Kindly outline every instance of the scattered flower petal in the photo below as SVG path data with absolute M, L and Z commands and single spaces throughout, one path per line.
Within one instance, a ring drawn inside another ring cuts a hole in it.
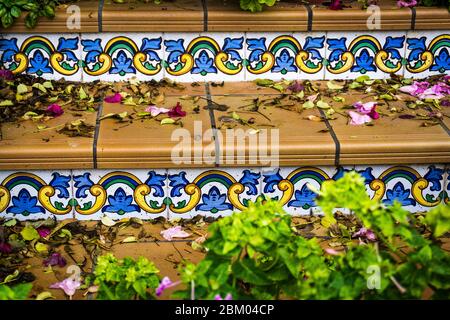
M 351 119 L 350 124 L 353 125 L 360 125 L 371 122 L 372 120 L 372 119 L 369 115 L 359 114 L 358 112 L 350 111 L 347 113 L 350 115 Z
M 192 234 L 186 233 L 188 232 L 183 231 L 181 226 L 176 226 L 174 227 L 173 227 L 163 231 L 161 231 L 162 236 L 167 240 L 171 241 L 174 238 L 185 238 L 190 236 Z
M 6 70 L 0 69 L 0 78 L 2 78 L 6 80 L 12 80 L 14 79 L 14 75 L 13 74 L 10 70 Z
M 334 249 L 330 248 L 326 248 L 324 251 L 328 254 L 333 255 L 339 255 L 340 253 L 340 252 Z
M 76 281 L 71 278 L 66 278 L 66 279 L 60 282 L 55 283 L 50 286 L 50 288 L 55 289 L 62 289 L 70 298 L 71 299 L 77 289 L 80 288 L 81 284 L 79 281 Z
M 44 266 L 48 267 L 49 266 L 56 266 L 63 267 L 67 265 L 66 260 L 58 253 L 53 253 L 51 256 L 43 261 Z
M 155 117 L 160 114 L 164 114 L 169 112 L 171 110 L 166 108 L 161 108 L 154 106 L 156 105 L 151 105 L 145 109 L 146 112 L 150 112 L 151 116 L 154 117 Z
M 376 236 L 372 230 L 368 229 L 363 227 L 364 228 L 361 228 L 351 236 L 354 238 L 358 237 L 367 239 L 369 241 L 374 241 L 376 240 Z
M 332 0 L 331 4 L 329 6 L 330 9 L 333 10 L 341 10 L 343 9 L 342 5 L 341 0 Z
M 164 291 L 165 290 L 169 288 L 177 285 L 181 283 L 181 281 L 172 282 L 169 277 L 165 276 L 161 281 L 155 292 L 157 297 L 161 296 L 161 295 Z
M 177 105 L 172 108 L 168 113 L 169 117 L 175 118 L 178 117 L 182 117 L 186 116 L 186 112 L 182 110 L 182 107 L 180 103 L 178 102 L 177 101 Z
M 41 238 L 44 238 L 48 236 L 51 232 L 51 230 L 47 228 L 43 227 L 39 227 L 37 230 L 38 233 Z
M 398 2 L 397 0 L 397 5 L 399 8 L 404 7 L 413 7 L 417 5 L 417 1 L 415 0 L 399 0 Z
M 110 96 L 106 96 L 104 99 L 105 102 L 112 103 L 120 103 L 122 100 L 122 95 L 119 93 L 115 93 L 114 95 Z
M 5 253 L 7 254 L 12 252 L 12 247 L 9 243 L 5 242 L 0 242 L 0 253 Z
M 56 104 L 52 104 L 47 107 L 47 112 L 49 112 L 51 116 L 56 117 L 61 116 L 64 112 L 60 105 Z
M 371 102 L 363 103 L 360 101 L 353 104 L 353 105 L 357 111 L 363 114 L 371 116 L 369 117 L 375 120 L 379 118 L 379 114 L 375 111 L 377 104 L 376 102 Z
M 222 298 L 221 295 L 217 294 L 214 298 L 214 300 L 232 300 L 232 296 L 229 292 L 225 297 L 226 298 Z
M 287 89 L 291 91 L 293 93 L 298 93 L 304 90 L 304 86 L 299 82 L 301 81 L 294 81 L 289 85 Z

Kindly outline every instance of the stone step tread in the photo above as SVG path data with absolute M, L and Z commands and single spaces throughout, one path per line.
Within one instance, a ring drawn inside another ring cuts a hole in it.
M 0 169 L 34 169 L 145 168 L 207 167 L 224 166 L 265 166 L 279 140 L 279 166 L 381 164 L 450 163 L 450 136 L 448 132 L 450 125 L 450 111 L 443 109 L 444 116 L 441 124 L 424 127 L 422 120 L 398 118 L 398 114 L 389 112 L 389 108 L 406 109 L 405 102 L 416 99 L 405 94 L 399 94 L 400 100 L 379 105 L 377 109 L 381 114 L 381 118 L 374 121 L 372 126 L 350 126 L 345 114 L 336 113 L 328 120 L 324 120 L 323 113 L 318 108 L 304 110 L 300 113 L 295 111 L 301 104 L 271 88 L 257 86 L 254 82 L 225 83 L 223 85 L 215 83 L 184 84 L 185 90 L 163 87 L 158 90 L 165 95 L 163 106 L 170 109 L 179 102 L 188 115 L 180 119 L 182 125 L 161 125 L 160 120 L 168 116 L 162 115 L 152 119 L 143 119 L 136 116 L 136 112 L 143 112 L 145 107 L 102 102 L 98 112 L 70 111 L 70 106 L 65 106 L 66 113 L 45 123 L 45 130 L 37 130 L 40 124 L 30 120 L 1 124 Z M 93 126 L 91 137 L 71 137 L 57 132 L 57 127 L 78 119 L 83 119 L 86 124 Z M 372 96 L 351 90 L 340 95 L 348 106 L 357 101 L 374 101 Z M 110 117 L 99 121 L 102 117 L 111 113 L 121 113 L 126 111 L 133 119 L 119 120 Z M 173 151 L 182 140 L 187 142 L 186 154 Z M 128 82 L 116 83 L 113 90 L 119 92 L 127 90 Z M 263 133 L 267 136 L 267 144 L 254 143 L 255 135 L 259 140 Z M 232 120 L 233 112 L 251 125 L 246 125 Z M 293 111 L 269 104 L 279 98 L 283 107 L 289 106 Z M 257 113 L 251 110 L 256 99 L 262 102 Z M 323 100 L 333 106 L 340 105 L 324 95 Z M 326 81 L 314 81 L 317 86 L 324 88 Z M 242 129 L 243 136 L 236 136 L 236 129 Z M 217 110 L 220 105 L 228 107 L 226 111 Z M 278 137 L 270 134 L 277 133 Z
M 131 1 L 120 4 L 109 1 L 82 0 L 75 3 L 80 9 L 80 26 L 77 30 L 65 22 L 72 19 L 74 12 L 66 5 L 57 7 L 55 19 L 41 18 L 33 32 L 40 33 L 49 33 L 108 32 L 189 32 L 220 31 L 251 31 L 255 32 L 276 31 L 334 31 L 339 30 L 358 31 L 368 31 L 371 26 L 367 22 L 373 13 L 369 10 L 362 10 L 361 5 L 356 2 L 351 3 L 343 10 L 330 10 L 325 7 L 311 5 L 309 14 L 306 6 L 300 3 L 279 1 L 274 7 L 265 7 L 263 11 L 255 14 L 241 10 L 237 1 L 209 0 L 190 0 L 164 1 L 159 5 L 150 2 L 146 3 Z M 446 7 L 418 7 L 414 16 L 409 8 L 398 8 L 395 0 L 381 0 L 376 4 L 380 7 L 381 19 L 380 30 L 425 30 L 446 29 L 450 28 L 450 14 Z M 28 33 L 31 31 L 25 27 L 25 12 L 12 27 L 1 31 L 19 33 Z

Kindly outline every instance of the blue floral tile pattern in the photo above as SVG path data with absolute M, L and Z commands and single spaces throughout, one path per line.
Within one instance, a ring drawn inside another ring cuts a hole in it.
M 16 218 L 20 220 L 33 219 L 40 219 L 54 216 L 59 219 L 71 218 L 73 209 L 72 203 L 71 180 L 70 171 L 51 172 L 47 171 L 27 172 L 16 172 L 0 171 L 0 216 L 3 215 L 7 217 Z
M 116 220 L 128 217 L 136 217 L 150 219 L 161 216 L 170 218 L 179 217 L 189 218 L 196 215 L 213 216 L 222 216 L 246 209 L 250 201 L 262 201 L 273 199 L 281 202 L 287 212 L 294 215 L 301 214 L 319 213 L 320 209 L 315 202 L 317 194 L 311 190 L 320 190 L 323 181 L 340 179 L 345 172 L 355 170 L 364 177 L 368 196 L 388 205 L 398 202 L 409 211 L 427 211 L 443 202 L 448 203 L 450 186 L 448 180 L 449 168 L 442 165 L 414 165 L 412 166 L 379 166 L 333 167 L 284 167 L 268 171 L 260 168 L 234 168 L 163 170 L 135 170 L 115 171 L 99 170 L 56 172 L 41 171 L 37 172 L 0 172 L 0 216 L 13 217 L 20 219 L 32 219 L 45 218 L 52 215 L 60 218 L 75 217 L 79 219 L 100 219 L 104 214 Z
M 74 77 L 91 79 L 114 76 L 119 78 L 135 76 L 142 79 L 169 77 L 189 81 L 202 79 L 214 81 L 225 75 L 227 79 L 245 80 L 245 78 L 278 76 L 287 79 L 308 78 L 348 78 L 366 74 L 375 78 L 388 77 L 391 72 L 410 76 L 423 77 L 430 73 L 444 74 L 450 72 L 450 33 L 443 31 L 434 31 L 426 33 L 400 31 L 386 32 L 375 31 L 365 34 L 328 32 L 302 33 L 289 34 L 283 33 L 257 34 L 253 33 L 237 32 L 231 35 L 223 33 L 209 33 L 201 35 L 188 34 L 187 38 L 181 34 L 173 33 L 133 33 L 122 35 L 101 34 L 61 35 L 27 35 L 5 34 L 0 41 L 0 60 L 2 67 L 16 73 L 27 73 L 38 76 L 49 77 Z

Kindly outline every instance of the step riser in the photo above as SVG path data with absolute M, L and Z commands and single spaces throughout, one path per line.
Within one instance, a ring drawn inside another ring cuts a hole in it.
M 368 193 L 370 197 L 380 199 L 386 204 L 391 204 L 394 199 L 400 200 L 404 208 L 412 212 L 427 211 L 441 203 L 448 203 L 450 165 L 429 165 L 417 164 L 408 166 L 346 166 L 339 169 L 330 166 L 322 167 L 284 167 L 279 169 L 259 168 L 178 169 L 97 170 L 18 171 L 0 171 L 0 217 L 15 218 L 22 220 L 32 220 L 54 216 L 58 219 L 75 218 L 81 220 L 98 220 L 105 214 L 114 219 L 137 217 L 144 219 L 151 219 L 161 216 L 168 218 L 191 218 L 197 215 L 217 217 L 227 215 L 243 209 L 248 201 L 255 201 L 258 197 L 271 198 L 277 197 L 284 205 L 285 210 L 292 215 L 319 214 L 321 209 L 314 205 L 314 195 L 306 187 L 307 182 L 319 190 L 323 181 L 330 179 L 336 180 L 346 171 L 354 169 L 361 173 L 366 179 Z
M 450 34 L 448 30 L 430 31 L 386 31 L 360 32 L 304 32 L 290 33 L 246 32 L 170 33 L 102 33 L 60 34 L 2 34 L 0 41 L 0 56 L 3 67 L 22 73 L 37 75 L 50 79 L 64 78 L 76 81 L 110 80 L 124 80 L 134 76 L 143 80 L 169 78 L 182 82 L 207 81 L 244 81 L 258 78 L 281 79 L 350 79 L 366 74 L 372 78 L 385 78 L 394 73 L 407 77 L 422 78 L 430 75 L 448 73 L 450 69 L 448 62 L 450 50 Z

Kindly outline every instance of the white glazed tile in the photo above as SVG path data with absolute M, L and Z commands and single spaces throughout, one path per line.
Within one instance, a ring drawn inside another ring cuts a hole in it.
M 148 212 L 138 204 L 134 195 L 135 186 L 141 184 L 148 184 L 151 188 L 151 193 L 145 196 L 145 201 L 149 207 L 160 208 L 163 204 L 167 192 L 166 183 L 167 181 L 166 170 L 145 170 L 137 169 L 124 171 L 116 170 L 73 170 L 74 190 L 74 195 L 79 205 L 75 210 L 75 217 L 80 220 L 99 220 L 105 215 L 115 220 L 126 218 L 135 217 L 147 220 L 153 219 L 160 216 L 167 217 L 167 208 L 158 213 L 152 213 Z M 106 197 L 104 205 L 100 207 L 94 212 L 86 214 L 86 210 L 88 210 L 95 205 L 96 198 L 90 191 L 91 186 L 101 182 L 103 188 L 106 192 Z M 109 175 L 111 179 L 104 178 Z
M 241 182 L 245 187 L 244 192 L 238 196 L 238 201 L 244 205 L 249 201 L 255 201 L 259 195 L 260 174 L 259 169 L 251 168 L 234 168 L 232 169 L 222 168 L 206 170 L 205 169 L 169 170 L 169 195 L 175 207 L 184 208 L 189 201 L 191 197 L 185 193 L 184 187 L 189 184 L 195 182 L 201 191 L 201 195 L 194 207 L 190 210 L 182 209 L 180 213 L 175 212 L 172 210 L 169 211 L 170 218 L 174 218 L 178 217 L 185 218 L 191 218 L 197 215 L 209 216 L 214 217 L 230 215 L 231 213 L 239 211 L 232 203 L 228 196 L 229 187 L 235 182 Z
M 297 167 L 267 168 L 262 168 L 262 180 L 261 191 L 265 199 L 276 199 L 280 200 L 284 193 L 278 189 L 277 185 L 280 180 L 287 179 L 292 183 L 294 188 L 292 196 L 283 206 L 284 210 L 288 213 L 294 215 L 321 214 L 321 209 L 316 204 L 314 200 L 316 196 L 312 191 L 308 189 L 307 184 L 310 184 L 319 190 L 322 182 L 328 179 L 337 179 L 342 176 L 343 172 L 353 170 L 352 166 L 343 167 L 338 170 L 334 167 L 330 166 L 322 167 Z M 345 212 L 349 212 L 341 207 L 336 209 Z M 318 177 L 316 179 L 310 178 L 312 176 Z
M 450 74 L 450 65 L 450 35 L 447 31 L 445 36 L 442 31 L 428 31 L 407 31 L 407 38 L 405 58 L 407 62 L 405 70 L 405 77 L 422 78 L 438 74 Z M 422 67 L 426 69 L 421 72 L 420 66 L 427 61 L 420 56 L 425 52 L 433 57 L 433 58 L 429 67 Z
M 293 34 L 291 33 L 276 33 L 248 32 L 246 35 L 246 57 L 247 61 L 246 80 L 250 81 L 261 78 L 264 79 L 280 80 L 284 79 L 291 80 L 295 80 L 299 78 L 299 69 L 296 65 L 295 60 L 296 53 L 288 43 Z M 262 73 L 258 73 L 260 69 L 264 68 L 266 64 L 262 60 L 262 55 L 267 52 L 273 56 L 273 65 L 269 71 Z M 281 45 L 279 49 L 275 51 L 270 48 L 275 47 L 275 43 L 287 45 Z M 299 43 L 293 46 L 299 47 Z M 262 68 L 257 66 L 259 65 L 263 67 Z M 252 69 L 256 71 L 251 72 Z
M 366 75 L 373 79 L 381 79 L 390 77 L 389 72 L 383 71 L 387 64 L 391 63 L 390 67 L 394 69 L 394 65 L 401 64 L 405 49 L 405 34 L 402 32 L 385 32 L 375 31 L 370 33 L 340 32 L 327 32 L 327 69 L 325 72 L 325 79 L 353 79 L 362 75 Z M 345 59 L 342 59 L 342 54 L 345 52 L 353 57 L 353 63 L 350 69 L 344 72 L 330 71 L 331 70 L 338 70 L 337 65 L 343 64 Z M 387 62 L 382 65 L 377 65 L 376 60 L 376 54 L 381 50 L 386 51 L 388 55 Z M 403 67 L 402 65 L 396 74 L 403 74 Z
M 217 65 L 212 52 L 207 52 L 209 58 L 212 58 L 213 65 L 212 66 L 216 72 L 209 72 L 206 76 L 202 76 L 202 80 L 206 79 L 208 81 L 232 81 L 236 82 L 245 80 L 245 71 L 244 60 L 246 56 L 245 51 L 245 34 L 240 32 L 223 33 L 219 32 L 215 32 L 211 33 L 202 33 L 201 36 L 209 38 L 213 40 L 212 43 L 216 43 L 219 48 L 219 52 L 225 52 L 228 56 L 228 60 L 223 64 L 229 64 L 230 68 L 225 68 L 222 66 Z M 198 72 L 201 68 L 196 61 L 200 62 L 202 50 L 199 50 L 194 56 L 196 62 L 194 66 Z M 239 72 L 235 73 L 239 68 Z M 191 71 L 192 75 L 194 76 L 193 72 Z
M 323 80 L 325 76 L 325 72 L 326 66 L 324 65 L 324 61 L 326 58 L 326 32 L 315 32 L 307 33 L 301 32 L 303 33 L 294 33 L 293 35 L 296 40 L 300 43 L 303 50 L 309 53 L 308 59 L 304 61 L 307 68 L 299 65 L 299 78 L 306 80 Z M 314 70 L 321 65 L 321 68 L 317 71 Z
M 72 196 L 70 170 L 50 171 L 44 171 L 0 171 L 0 186 L 9 190 L 9 201 L 7 206 L 0 214 L 1 217 L 10 218 L 15 218 L 19 220 L 30 220 L 45 219 L 53 216 L 59 219 L 73 218 L 73 209 L 64 214 L 58 212 L 58 210 L 64 211 L 68 206 Z M 39 190 L 48 185 L 52 186 L 55 192 L 50 198 L 50 203 L 54 208 L 47 208 L 43 205 L 44 201 L 43 195 L 39 196 Z M 0 194 L 2 194 L 1 188 Z
M 117 33 L 96 33 L 88 34 L 84 33 L 81 40 L 82 58 L 85 65 L 83 72 L 83 77 L 84 81 L 92 81 L 97 80 L 114 81 L 127 80 L 130 78 L 135 77 L 141 80 L 161 80 L 164 76 L 163 63 L 164 59 L 163 42 L 163 33 L 128 33 L 124 35 Z M 134 58 L 138 52 L 143 54 L 144 62 Z M 111 67 L 107 68 L 107 62 L 103 62 L 101 54 L 111 63 Z M 102 66 L 106 66 L 105 70 L 100 72 L 95 70 L 102 70 Z
M 418 198 L 413 193 L 413 186 L 414 182 L 421 178 L 425 178 L 429 183 L 427 187 L 420 193 L 424 199 L 431 203 L 435 201 L 439 196 L 443 188 L 444 182 L 444 165 L 435 164 L 437 165 L 427 165 L 389 166 L 385 165 L 367 166 L 356 166 L 355 170 L 363 175 L 366 179 L 366 189 L 370 197 L 373 198 L 375 192 L 370 188 L 369 183 L 375 179 L 381 179 L 385 184 L 385 191 L 381 200 L 386 205 L 392 204 L 394 200 L 401 202 L 404 208 L 410 212 L 429 211 L 434 205 L 421 205 Z M 410 177 L 408 180 L 406 177 Z
M 443 191 L 442 204 L 448 203 L 448 199 L 450 195 L 450 165 L 447 164 L 445 167 L 444 182 L 443 187 Z
M 0 51 L 0 57 L 2 57 L 2 64 L 8 68 L 12 63 L 16 63 L 14 60 L 14 54 L 22 53 L 27 56 L 27 67 L 24 72 L 36 76 L 41 76 L 46 79 L 53 80 L 64 78 L 73 81 L 81 81 L 81 75 L 82 71 L 79 67 L 75 73 L 68 69 L 75 69 L 80 62 L 81 58 L 81 47 L 79 34 L 53 34 L 37 35 L 29 34 L 7 34 L 2 38 L 0 48 L 5 49 Z M 64 60 L 60 62 L 54 61 L 52 66 L 52 61 L 51 56 L 55 53 L 61 53 Z M 7 56 L 11 58 L 7 61 L 3 61 Z M 57 69 L 61 69 L 62 73 L 58 72 Z M 62 66 L 67 65 L 66 69 Z M 8 52 L 5 57 L 6 50 Z M 28 51 L 27 55 L 25 51 Z
M 209 73 L 206 77 L 200 74 L 191 74 L 195 63 L 194 59 L 192 60 L 193 66 L 190 68 L 183 69 L 186 65 L 186 63 L 182 61 L 183 54 L 186 54 L 191 43 L 195 39 L 200 37 L 200 33 L 177 33 L 171 32 L 169 33 L 164 33 L 163 49 L 165 58 L 165 77 L 175 81 L 182 82 L 209 81 L 208 80 Z M 207 49 L 208 58 L 212 58 L 212 53 Z M 202 50 L 199 50 L 196 56 L 198 56 Z M 208 60 L 209 63 L 212 62 Z M 181 73 L 180 70 L 183 70 Z

